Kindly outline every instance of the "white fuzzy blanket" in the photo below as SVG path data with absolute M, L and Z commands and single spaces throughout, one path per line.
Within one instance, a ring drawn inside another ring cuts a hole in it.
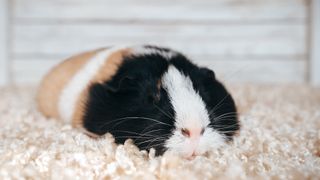
M 98 140 L 91 139 L 68 125 L 55 120 L 47 120 L 37 112 L 34 102 L 34 88 L 20 87 L 0 89 L 0 179 L 17 179 L 21 178 L 32 179 L 113 179 L 118 178 L 125 179 L 129 178 L 142 179 L 238 179 L 254 178 L 271 179 L 320 179 L 320 90 L 301 85 L 274 86 L 234 85 L 229 87 L 235 98 L 240 112 L 241 130 L 232 143 L 218 150 L 212 152 L 206 157 L 198 157 L 190 161 L 168 154 L 161 157 L 154 157 L 152 153 L 140 152 L 129 141 L 124 145 L 114 145 L 112 135 L 107 135 Z

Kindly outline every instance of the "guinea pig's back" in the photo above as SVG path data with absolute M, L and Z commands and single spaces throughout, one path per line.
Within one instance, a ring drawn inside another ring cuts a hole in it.
M 38 109 L 47 117 L 51 117 L 57 119 L 61 119 L 65 121 L 70 121 L 75 126 L 82 124 L 84 114 L 84 110 L 88 95 L 90 85 L 94 83 L 101 83 L 111 79 L 113 75 L 117 72 L 118 68 L 122 62 L 124 55 L 129 54 L 130 49 L 122 48 L 112 48 L 108 49 L 104 48 L 105 49 L 100 49 L 83 53 L 72 57 L 59 64 L 50 71 L 43 79 L 38 90 L 37 99 Z

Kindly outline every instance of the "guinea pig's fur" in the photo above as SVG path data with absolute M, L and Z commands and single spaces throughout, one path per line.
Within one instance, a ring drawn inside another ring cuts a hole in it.
M 121 143 L 130 138 L 142 150 L 155 149 L 158 156 L 168 150 L 175 152 L 185 157 L 204 154 L 211 149 L 219 147 L 232 138 L 239 126 L 235 104 L 231 96 L 224 87 L 215 77 L 214 72 L 206 68 L 197 66 L 180 53 L 169 49 L 153 46 L 128 46 L 126 47 L 118 47 L 104 48 L 84 53 L 70 58 L 53 68 L 44 78 L 40 86 L 37 99 L 39 109 L 45 116 L 63 120 L 72 123 L 74 127 L 79 127 L 85 130 L 88 134 L 98 136 L 109 132 L 113 135 L 117 143 Z

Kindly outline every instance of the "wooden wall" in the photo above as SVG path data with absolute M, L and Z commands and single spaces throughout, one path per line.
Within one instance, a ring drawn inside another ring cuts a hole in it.
M 7 54 L 8 56 L 8 37 L 7 39 L 8 33 L 8 11 L 6 7 L 8 7 L 7 1 L 5 0 L 0 0 L 0 86 L 8 83 L 8 59 L 9 61 Z
M 320 88 L 320 0 L 314 0 L 312 4 L 310 5 L 312 5 L 311 32 L 310 47 L 310 53 L 311 51 L 310 60 L 311 60 L 310 65 L 310 77 L 311 83 L 314 85 L 318 85 Z
M 308 14 L 309 4 L 307 0 L 13 0 L 9 1 L 12 8 L 12 27 L 11 63 L 13 83 L 36 83 L 48 69 L 65 58 L 78 52 L 98 47 L 119 44 L 154 44 L 168 46 L 181 51 L 190 56 L 196 63 L 213 68 L 219 76 L 231 81 L 272 83 L 293 82 L 297 83 L 307 81 L 308 61 L 308 27 L 309 18 Z

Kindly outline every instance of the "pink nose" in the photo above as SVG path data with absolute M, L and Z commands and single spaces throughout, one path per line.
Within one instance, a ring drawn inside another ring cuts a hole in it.
M 204 128 L 183 128 L 182 127 L 181 132 L 185 137 L 192 138 L 197 138 L 204 133 Z

